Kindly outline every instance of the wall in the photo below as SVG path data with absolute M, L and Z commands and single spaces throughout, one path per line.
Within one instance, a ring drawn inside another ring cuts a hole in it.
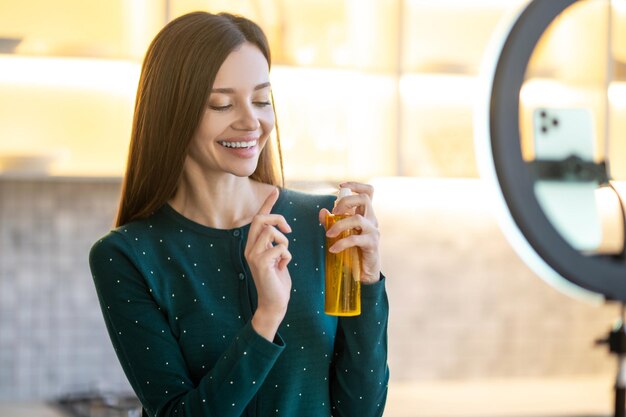
M 596 305 L 566 296 L 540 279 L 522 262 L 502 234 L 494 217 L 488 192 L 479 180 L 441 180 L 396 179 L 373 182 L 377 190 L 375 197 L 382 236 L 383 266 L 389 276 L 388 289 L 392 306 L 390 321 L 390 365 L 395 381 L 442 379 L 532 378 L 614 374 L 615 362 L 604 347 L 594 347 L 594 341 L 608 332 L 619 313 L 617 305 Z
M 375 202 L 382 232 L 383 267 L 387 275 L 391 312 L 389 337 L 392 383 L 416 381 L 587 375 L 611 375 L 614 371 L 614 361 L 604 348 L 593 347 L 594 340 L 607 332 L 619 310 L 614 306 L 597 307 L 565 296 L 543 283 L 518 259 L 501 234 L 489 210 L 484 190 L 478 181 L 406 180 L 403 194 L 391 195 L 391 180 L 377 180 Z M 0 177 L 0 400 L 48 399 L 67 392 L 88 389 L 121 390 L 129 389 L 107 338 L 88 267 L 87 256 L 91 244 L 111 227 L 119 191 L 119 180 L 75 179 L 23 179 Z
M 116 389 L 127 385 L 110 344 L 99 309 L 88 265 L 87 255 L 91 244 L 108 229 L 112 222 L 119 186 L 118 182 L 95 182 L 47 180 L 0 180 L 0 400 L 42 399 L 73 391 L 95 388 Z

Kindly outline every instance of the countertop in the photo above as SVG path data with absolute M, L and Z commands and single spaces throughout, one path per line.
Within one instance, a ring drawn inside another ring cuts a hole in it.
M 68 416 L 49 404 L 46 404 L 42 402 L 0 402 L 0 416 L 3 417 L 68 417 Z
M 611 376 L 602 377 L 594 376 L 550 379 L 517 379 L 462 381 L 447 381 L 404 383 L 397 382 L 390 384 L 387 405 L 384 417 L 565 417 L 612 416 L 613 397 Z M 22 403 L 0 402 L 0 417 L 66 417 L 59 411 L 43 403 Z
M 614 376 L 576 376 L 545 379 L 533 378 L 498 379 L 469 381 L 443 381 L 390 384 L 386 410 L 383 417 L 590 417 L 613 416 L 613 392 Z

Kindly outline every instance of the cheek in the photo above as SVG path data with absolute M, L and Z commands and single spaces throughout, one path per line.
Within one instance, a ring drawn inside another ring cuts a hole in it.
M 218 117 L 212 117 L 210 118 L 205 115 L 198 126 L 191 141 L 189 150 L 190 154 L 197 156 L 206 154 L 206 152 L 210 150 L 216 140 L 224 129 L 223 124 Z
M 268 136 L 271 133 L 275 126 L 275 117 L 273 111 L 266 114 L 262 115 L 259 117 L 259 121 L 262 127 L 263 133 L 264 136 Z
M 196 135 L 205 141 L 209 141 L 215 139 L 227 129 L 231 122 L 230 118 L 225 114 L 215 113 L 211 113 L 207 110 L 203 116 L 198 127 Z

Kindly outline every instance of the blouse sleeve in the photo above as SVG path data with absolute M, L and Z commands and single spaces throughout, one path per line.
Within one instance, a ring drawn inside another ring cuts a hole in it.
M 367 417 L 382 416 L 387 396 L 389 373 L 387 362 L 387 342 L 388 302 L 385 289 L 385 278 L 381 275 L 380 281 L 370 285 L 361 285 L 362 311 L 360 316 L 340 318 L 335 343 L 334 361 L 331 370 L 331 394 L 333 405 L 333 416 L 338 417 L 352 416 Z
M 180 348 L 163 313 L 151 295 L 148 287 L 137 267 L 134 251 L 121 235 L 113 232 L 93 246 L 90 253 L 90 265 L 100 304 L 108 331 L 119 360 L 130 383 L 148 415 L 155 417 L 159 416 L 184 417 L 217 416 L 221 417 L 240 416 L 256 393 L 284 349 L 284 344 L 279 335 L 272 343 L 256 333 L 249 322 L 245 325 L 215 364 L 198 383 L 194 384 Z

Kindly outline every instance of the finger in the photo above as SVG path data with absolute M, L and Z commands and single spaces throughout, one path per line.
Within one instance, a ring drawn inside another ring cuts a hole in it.
M 344 197 L 338 200 L 336 205 L 333 210 L 333 214 L 354 213 L 362 215 L 377 227 L 378 225 L 378 221 L 374 212 L 372 201 L 368 193 L 356 194 Z
M 258 210 L 258 214 L 263 215 L 265 215 L 270 214 L 273 207 L 277 200 L 279 195 L 279 191 L 278 188 L 274 188 L 270 194 L 268 196 L 262 205 L 259 211 Z
M 364 214 L 371 211 L 371 200 L 367 194 L 352 194 L 354 195 L 347 196 L 337 200 L 335 207 L 333 209 L 333 214 L 354 213 L 355 211 L 361 214 Z
M 333 253 L 338 253 L 346 249 L 353 247 L 359 247 L 362 251 L 367 252 L 373 252 L 377 250 L 378 244 L 378 237 L 374 234 L 354 234 L 356 235 L 351 235 L 345 238 L 340 239 L 331 246 L 328 250 Z
M 245 257 L 250 257 L 252 255 L 256 255 L 271 247 L 275 244 L 284 244 L 288 245 L 289 242 L 286 236 L 277 229 L 276 229 L 274 225 L 258 223 L 254 225 L 254 232 L 252 227 L 251 227 L 244 253 Z
M 357 231 L 362 234 L 365 233 L 370 233 L 376 230 L 375 226 L 367 219 L 362 216 L 357 214 L 357 215 L 347 217 L 344 219 L 337 221 L 332 227 L 327 230 L 326 235 L 328 237 L 337 237 L 342 233 L 349 230 L 353 230 Z
M 368 184 L 361 183 L 355 182 L 344 182 L 339 185 L 340 187 L 349 188 L 353 192 L 359 194 L 367 194 L 372 201 L 374 192 L 374 187 Z
M 322 208 L 319 213 L 319 216 L 318 216 L 320 224 L 324 227 L 327 227 L 325 226 L 326 222 L 326 217 L 331 214 L 326 208 Z
M 272 247 L 279 244 L 284 245 L 288 247 L 290 241 L 278 230 L 272 226 L 266 225 L 262 231 L 259 235 L 255 243 L 251 249 L 251 253 L 259 253 L 263 252 Z
M 269 265 L 271 266 L 275 266 L 279 269 L 284 269 L 291 260 L 292 256 L 285 244 L 279 244 L 265 251 L 262 255 L 259 260 L 263 264 Z
M 292 259 L 292 256 L 290 252 L 285 248 L 285 250 L 281 252 L 280 253 L 280 260 L 278 263 L 278 268 L 279 270 L 283 270 L 289 263 Z
M 277 214 L 269 214 L 267 215 L 256 215 L 253 219 L 251 226 L 255 226 L 257 227 L 265 225 L 270 225 L 278 228 L 284 233 L 290 233 L 293 231 L 283 215 Z
M 259 234 L 263 231 L 264 226 L 268 225 L 269 226 L 277 227 L 281 232 L 286 233 L 291 233 L 292 230 L 286 220 L 282 215 L 276 214 L 269 214 L 265 215 L 257 215 L 253 218 L 248 235 L 248 241 L 254 244 L 258 238 Z

